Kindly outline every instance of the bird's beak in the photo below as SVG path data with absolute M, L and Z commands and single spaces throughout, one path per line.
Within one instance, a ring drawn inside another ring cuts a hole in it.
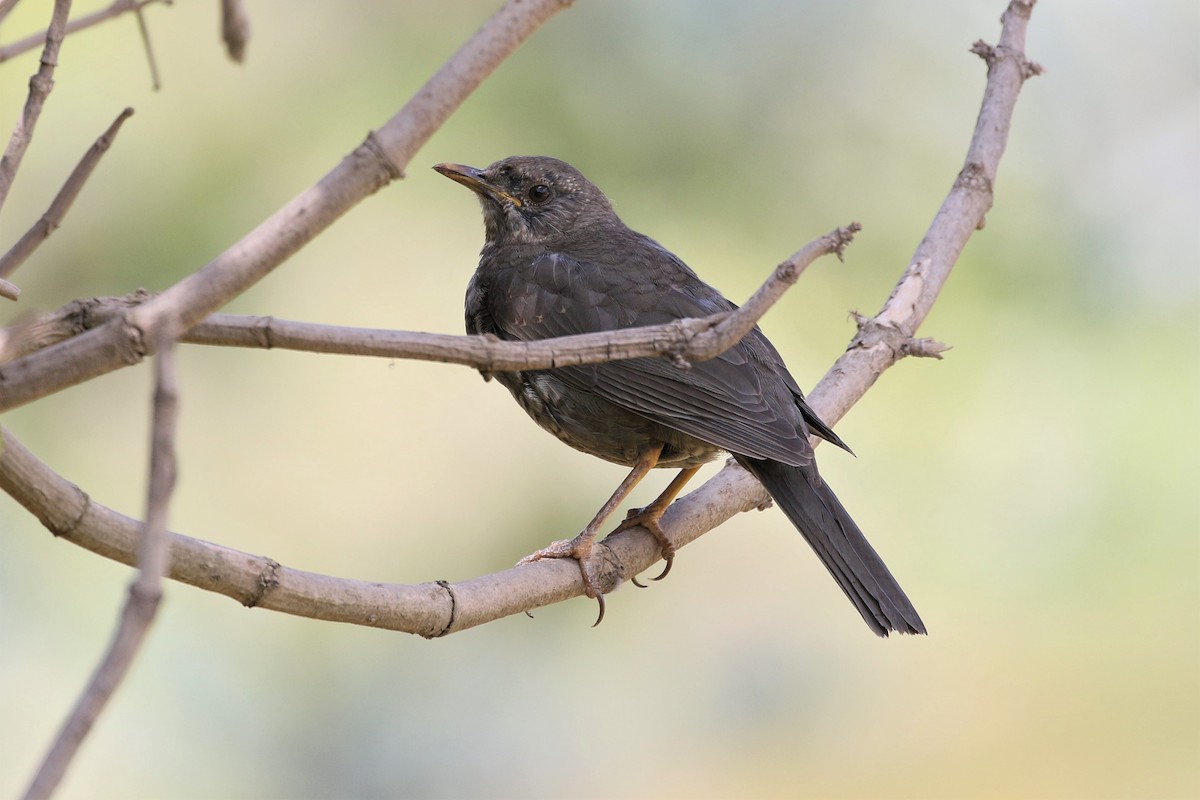
M 482 196 L 489 196 L 499 201 L 510 203 L 518 207 L 522 206 L 522 201 L 496 186 L 483 177 L 483 170 L 461 164 L 447 163 L 434 164 L 433 169 L 443 175 L 469 188 Z

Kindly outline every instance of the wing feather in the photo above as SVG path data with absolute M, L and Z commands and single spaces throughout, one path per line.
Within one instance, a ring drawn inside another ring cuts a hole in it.
M 812 414 L 777 351 L 756 327 L 742 341 L 719 356 L 683 369 L 661 358 L 641 358 L 561 368 L 555 373 L 572 388 L 594 394 L 625 409 L 739 455 L 802 466 L 812 462 L 812 452 L 807 440 L 810 419 L 816 421 L 815 431 L 840 444 L 840 440 Z M 735 309 L 734 305 L 700 280 L 683 262 L 648 238 L 629 232 L 640 239 L 633 247 L 609 247 L 604 252 L 622 252 L 626 263 L 615 264 L 566 252 L 543 252 L 526 260 L 505 258 L 505 264 L 523 263 L 524 267 L 492 270 L 490 291 L 505 298 L 490 313 L 502 337 L 527 341 L 581 333 L 660 324 L 683 318 L 694 318 Z M 650 281 L 636 284 L 629 279 L 630 274 L 654 276 Z M 630 258 L 654 262 L 646 264 L 628 264 Z M 487 254 L 479 272 L 488 275 Z

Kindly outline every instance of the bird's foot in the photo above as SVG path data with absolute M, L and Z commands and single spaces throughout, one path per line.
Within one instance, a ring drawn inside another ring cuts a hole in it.
M 578 563 L 583 581 L 585 594 L 598 602 L 599 612 L 593 628 L 603 620 L 605 612 L 605 590 L 612 590 L 620 580 L 619 569 L 615 576 L 609 559 L 605 557 L 607 547 L 595 548 L 595 535 L 588 530 L 573 539 L 559 540 L 519 560 L 517 566 L 548 559 L 572 558 Z
M 672 568 L 676 550 L 675 546 L 666 535 L 659 523 L 664 509 L 655 508 L 653 503 L 646 507 L 630 509 L 626 517 L 610 535 L 618 533 L 636 527 L 642 527 L 654 536 L 660 547 L 662 557 L 666 563 L 663 570 L 651 580 L 657 581 L 665 578 Z M 640 588 L 645 588 L 645 584 L 640 583 L 636 577 L 631 579 L 632 583 Z

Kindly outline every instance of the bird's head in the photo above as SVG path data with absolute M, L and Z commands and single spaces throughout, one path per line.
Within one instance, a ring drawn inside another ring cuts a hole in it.
M 483 169 L 448 163 L 434 165 L 436 171 L 473 190 L 478 196 L 482 206 L 487 241 L 497 243 L 543 243 L 570 236 L 594 225 L 615 221 L 616 217 L 609 202 L 602 192 L 570 164 L 550 157 L 508 157 Z

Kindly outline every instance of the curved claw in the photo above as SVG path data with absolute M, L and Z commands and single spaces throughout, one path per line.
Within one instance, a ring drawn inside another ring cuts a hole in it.
M 599 607 L 599 614 L 592 626 L 593 628 L 599 625 L 605 616 L 605 600 L 603 594 L 597 594 L 596 597 Z
M 641 583 L 636 576 L 630 579 L 631 583 L 638 588 L 643 589 L 648 588 L 646 584 Z M 653 579 L 658 581 L 658 578 Z
M 673 563 L 675 551 L 673 546 L 670 549 L 663 547 L 662 554 L 664 559 L 665 565 L 661 573 L 651 580 L 659 581 L 666 577 L 671 570 Z

